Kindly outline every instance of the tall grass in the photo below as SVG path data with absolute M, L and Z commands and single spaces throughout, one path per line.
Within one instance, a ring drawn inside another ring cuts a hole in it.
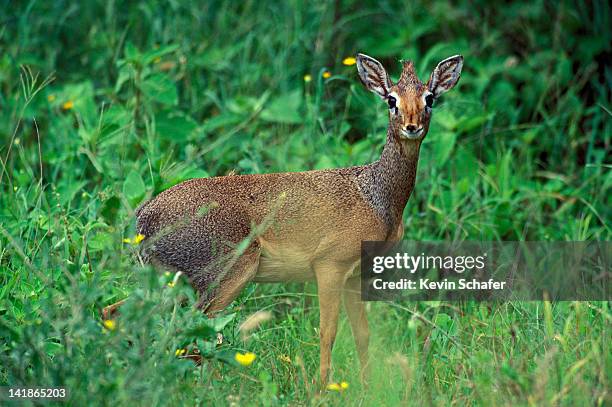
M 314 285 L 252 285 L 217 319 L 207 320 L 193 308 L 194 294 L 182 278 L 177 279 L 139 266 L 133 256 L 136 247 L 122 240 L 133 237 L 133 211 L 141 201 L 187 178 L 226 174 L 289 171 L 356 165 L 376 160 L 384 142 L 386 107 L 359 85 L 354 66 L 342 65 L 343 58 L 362 51 L 382 61 L 396 78 L 399 73 L 398 59 L 414 59 L 421 79 L 444 57 L 461 52 L 466 61 L 459 87 L 435 106 L 430 130 L 422 150 L 417 185 L 405 212 L 406 238 L 418 240 L 610 240 L 610 166 L 611 12 L 607 2 L 522 2 L 489 7 L 486 2 L 308 2 L 139 2 L 29 2 L 13 2 L 0 10 L 0 385 L 67 386 L 73 404 L 206 404 L 522 405 L 601 405 L 610 404 L 610 307 L 608 302 L 416 303 L 370 303 L 372 378 L 367 393 L 359 384 L 355 351 L 347 322 L 342 318 L 333 356 L 333 379 L 350 383 L 346 392 L 317 394 L 315 383 L 318 360 L 318 316 Z M 258 310 L 270 310 L 274 316 L 246 338 L 237 331 L 241 322 Z M 104 328 L 99 314 L 102 307 L 129 296 L 114 329 Z M 236 351 L 253 351 L 258 357 L 250 367 L 240 367 L 232 357 Z M 205 355 L 199 367 L 176 350 L 197 348 Z M 213 332 L 222 328 L 225 343 L 217 347 Z

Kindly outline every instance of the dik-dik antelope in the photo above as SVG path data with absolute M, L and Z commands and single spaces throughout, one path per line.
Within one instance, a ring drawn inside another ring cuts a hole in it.
M 142 253 L 144 259 L 157 265 L 184 273 L 201 296 L 199 306 L 210 314 L 229 305 L 248 282 L 316 281 L 320 308 L 320 374 L 322 383 L 327 382 L 332 346 L 335 338 L 342 295 L 352 329 L 363 373 L 368 363 L 368 324 L 360 293 L 359 269 L 361 241 L 399 240 L 403 234 L 402 213 L 414 187 L 421 143 L 428 132 L 434 101 L 458 82 L 464 59 L 459 55 L 445 59 L 436 66 L 425 85 L 418 79 L 412 62 L 404 61 L 399 82 L 393 83 L 381 63 L 366 55 L 358 54 L 356 59 L 359 77 L 365 86 L 389 104 L 389 118 L 386 142 L 379 160 L 370 164 L 346 168 L 289 173 L 234 175 L 188 180 L 165 191 L 137 209 L 137 232 L 145 236 Z M 253 227 L 268 224 L 257 233 L 252 233 Z

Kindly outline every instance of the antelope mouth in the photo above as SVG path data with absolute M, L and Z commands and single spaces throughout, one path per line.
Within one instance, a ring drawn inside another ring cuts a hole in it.
M 401 133 L 404 138 L 411 139 L 417 139 L 421 137 L 424 131 L 424 130 L 423 126 L 419 129 L 411 132 L 404 129 L 401 129 Z

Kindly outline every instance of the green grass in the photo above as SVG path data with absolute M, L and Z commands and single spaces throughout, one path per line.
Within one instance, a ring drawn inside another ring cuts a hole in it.
M 406 238 L 417 240 L 610 240 L 611 177 L 611 12 L 607 1 L 585 3 L 531 1 L 486 7 L 487 3 L 355 2 L 206 2 L 39 2 L 9 2 L 0 15 L 0 385 L 65 386 L 71 390 L 71 405 L 97 404 L 280 405 L 610 405 L 610 302 L 412 303 L 370 303 L 372 378 L 367 393 L 359 385 L 357 358 L 346 318 L 342 315 L 333 356 L 333 379 L 351 384 L 343 394 L 315 394 L 318 365 L 318 312 L 314 284 L 251 285 L 213 325 L 194 309 L 195 295 L 181 278 L 171 290 L 166 284 L 173 277 L 136 265 L 133 246 L 122 241 L 135 235 L 133 211 L 140 202 L 187 178 L 227 174 L 289 171 L 357 165 L 377 159 L 385 139 L 386 107 L 359 84 L 354 66 L 343 66 L 342 59 L 361 51 L 381 60 L 396 79 L 402 59 L 413 59 L 423 80 L 440 59 L 460 52 L 466 59 L 460 84 L 435 106 L 431 127 L 421 153 L 417 185 L 405 212 Z M 102 307 L 129 296 L 113 331 L 103 329 L 99 314 Z M 273 316 L 245 340 L 237 329 L 241 322 L 258 310 L 270 310 Z M 200 368 L 175 356 L 175 349 L 192 346 L 194 339 L 208 357 Z M 253 366 L 241 367 L 232 362 L 233 352 L 249 350 L 258 356 Z M 215 348 L 211 332 L 224 324 L 225 345 Z

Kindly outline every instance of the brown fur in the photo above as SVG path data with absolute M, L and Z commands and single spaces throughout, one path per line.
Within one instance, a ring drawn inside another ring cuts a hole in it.
M 146 236 L 142 252 L 145 259 L 159 265 L 184 272 L 201 295 L 200 305 L 210 313 L 229 305 L 248 281 L 275 282 L 316 280 L 319 292 L 321 335 L 321 379 L 325 383 L 330 365 L 330 355 L 336 331 L 340 302 L 343 292 L 346 306 L 364 371 L 367 364 L 367 321 L 359 292 L 358 267 L 361 243 L 365 240 L 393 240 L 401 238 L 403 232 L 402 213 L 414 187 L 420 145 L 429 127 L 430 111 L 425 111 L 421 95 L 427 88 L 416 77 L 412 63 L 405 63 L 400 81 L 393 86 L 380 63 L 368 57 L 358 55 L 360 74 L 365 84 L 383 97 L 384 92 L 394 92 L 399 96 L 397 113 L 391 112 L 386 144 L 379 160 L 372 164 L 347 168 L 290 173 L 225 176 L 186 181 L 163 192 L 137 210 L 137 232 Z M 420 138 L 410 139 L 402 136 L 401 131 L 407 124 L 425 127 Z M 239 245 L 246 239 L 248 244 L 246 248 Z M 258 235 L 251 232 L 260 225 Z M 237 247 L 244 250 L 233 256 Z

